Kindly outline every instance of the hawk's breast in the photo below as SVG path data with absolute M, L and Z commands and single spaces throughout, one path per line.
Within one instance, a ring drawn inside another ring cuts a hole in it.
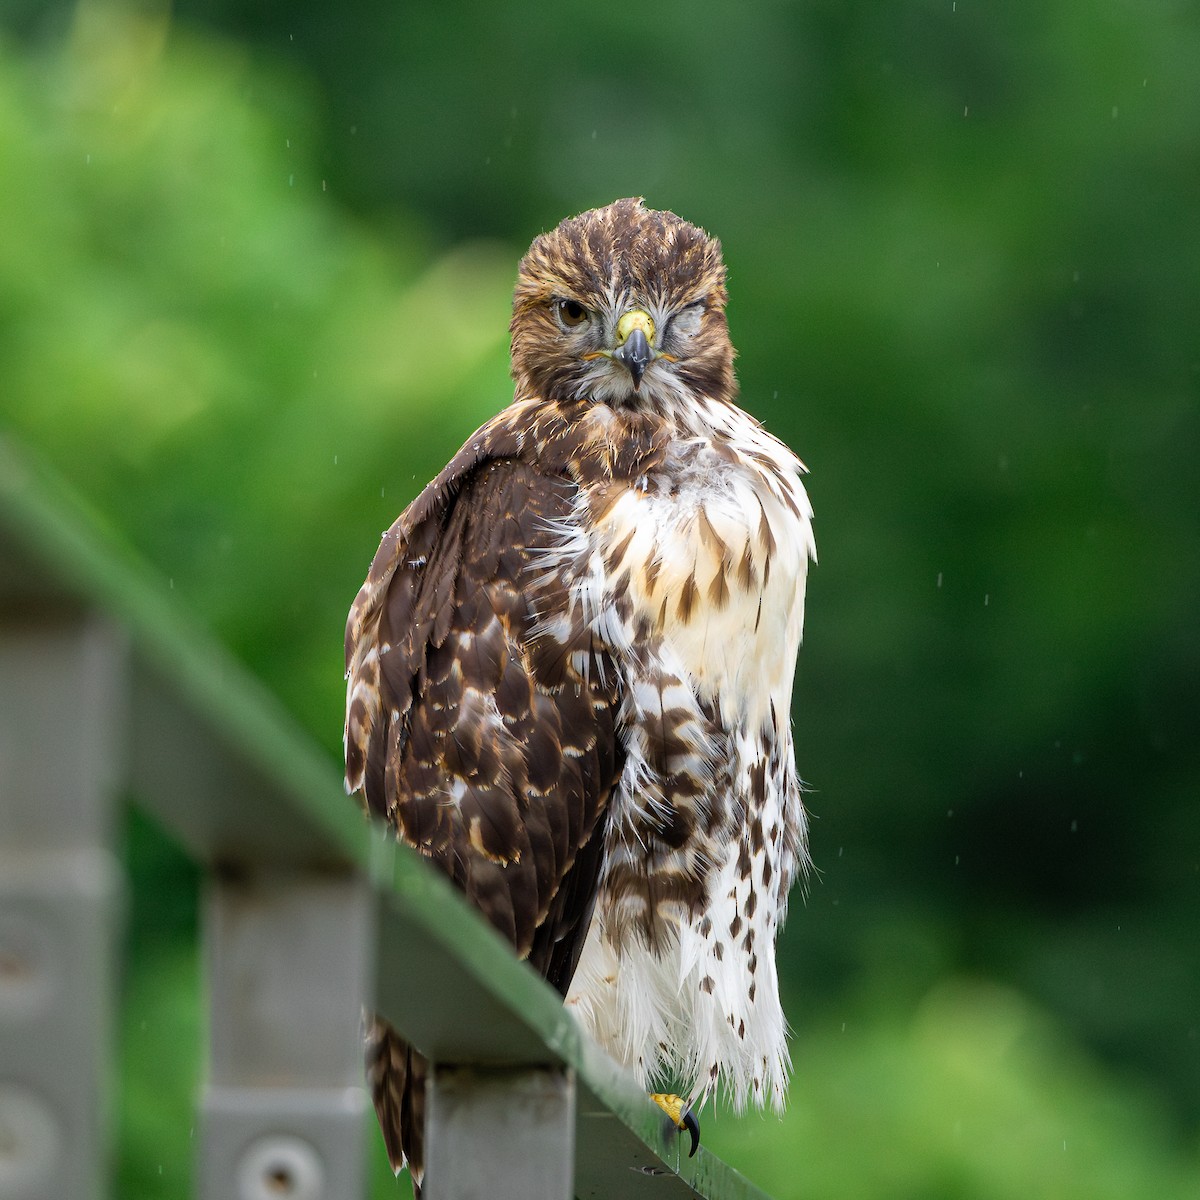
M 699 401 L 690 424 L 640 477 L 599 479 L 583 492 L 588 547 L 578 593 L 587 620 L 614 651 L 627 689 L 621 715 L 626 763 L 611 806 L 598 905 L 567 1003 L 612 1056 L 648 1079 L 674 1075 L 699 1099 L 724 1081 L 734 1101 L 782 1104 L 789 1060 L 773 950 L 792 878 L 805 853 L 805 820 L 793 758 L 789 711 L 795 660 L 801 634 L 807 564 L 813 553 L 811 511 L 800 477 L 804 467 L 788 449 L 735 407 Z
M 698 698 L 714 703 L 724 724 L 758 729 L 787 717 L 796 654 L 800 643 L 807 562 L 813 551 L 811 512 L 800 478 L 801 465 L 788 450 L 745 417 L 744 437 L 716 442 L 698 438 L 682 443 L 668 458 L 660 474 L 612 486 L 596 529 L 596 542 L 603 554 L 609 588 L 625 598 L 635 625 L 670 645 L 691 677 Z

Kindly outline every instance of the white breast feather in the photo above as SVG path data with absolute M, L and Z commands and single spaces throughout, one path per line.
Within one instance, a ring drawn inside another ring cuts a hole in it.
M 743 835 L 752 866 L 747 876 L 741 839 L 728 846 L 726 858 L 714 869 L 705 918 L 682 924 L 669 950 L 650 948 L 607 921 L 601 897 L 567 1001 L 583 1024 L 616 1059 L 636 1070 L 645 1082 L 668 1075 L 698 1104 L 721 1084 L 739 1109 L 748 1101 L 782 1107 L 789 1064 L 775 962 L 775 935 L 786 910 L 786 889 L 798 866 L 793 848 L 807 843 L 793 758 L 789 715 L 795 660 L 801 637 L 807 564 L 815 555 L 809 502 L 799 477 L 804 468 L 789 450 L 736 408 L 712 405 L 701 417 L 741 448 L 767 457 L 775 470 L 766 473 L 745 454 L 738 464 L 690 444 L 692 469 L 676 496 L 630 488 L 610 508 L 594 537 L 588 590 L 597 621 L 613 622 L 600 548 L 630 540 L 624 558 L 633 610 L 661 627 L 667 665 L 689 680 L 697 699 L 716 704 L 734 756 L 734 795 L 715 798 L 716 802 L 751 807 L 750 774 L 772 739 L 781 739 L 776 771 L 767 770 L 758 849 L 751 848 L 749 824 Z M 757 584 L 749 591 L 733 589 L 723 606 L 708 601 L 714 578 L 724 569 L 723 556 L 748 554 Z M 675 602 L 691 578 L 699 596 L 690 620 L 680 620 Z

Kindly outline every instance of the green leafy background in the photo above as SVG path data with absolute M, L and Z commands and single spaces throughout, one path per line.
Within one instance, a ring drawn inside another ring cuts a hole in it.
M 744 404 L 807 459 L 820 541 L 794 715 L 819 870 L 780 947 L 796 1070 L 786 1118 L 708 1114 L 707 1143 L 779 1198 L 1200 1197 L 1200 642 L 1195 611 L 1200 560 L 1200 15 L 1183 0 L 799 2 L 575 5 L 207 0 L 60 3 L 9 0 L 0 18 L 0 422 L 56 465 L 163 574 L 180 605 L 215 630 L 336 758 L 340 739 L 342 620 L 383 529 L 476 425 L 507 402 L 506 313 L 517 258 L 532 236 L 570 213 L 632 193 L 707 227 L 724 242 Z M 124 837 L 133 890 L 122 1012 L 117 1192 L 141 1200 L 188 1196 L 202 1036 L 194 870 L 159 830 L 132 814 Z M 372 1134 L 377 1197 L 400 1195 Z

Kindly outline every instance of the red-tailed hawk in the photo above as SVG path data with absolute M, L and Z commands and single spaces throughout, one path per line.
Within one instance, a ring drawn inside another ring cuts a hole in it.
M 678 217 L 628 198 L 566 221 L 534 241 L 520 265 L 510 326 L 515 402 L 481 427 L 387 532 L 348 617 L 346 782 L 401 838 L 447 873 L 480 911 L 553 986 L 598 1042 L 647 1082 L 673 1082 L 697 1106 L 720 1086 L 736 1104 L 782 1105 L 789 1063 L 775 965 L 775 941 L 793 879 L 807 864 L 806 818 L 794 762 L 789 712 L 813 533 L 798 457 L 737 406 L 720 243 Z M 369 1030 L 368 1071 L 391 1162 L 420 1181 L 424 1062 L 383 1021 Z

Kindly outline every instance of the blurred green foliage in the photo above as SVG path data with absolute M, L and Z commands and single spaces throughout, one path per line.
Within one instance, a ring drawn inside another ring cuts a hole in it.
M 0 62 L 0 420 L 53 461 L 159 567 L 178 597 L 265 679 L 334 757 L 340 748 L 341 623 L 381 531 L 478 423 L 507 402 L 507 294 L 528 238 L 569 213 L 631 193 L 707 226 L 725 242 L 744 402 L 809 461 L 822 563 L 813 576 L 795 714 L 801 770 L 811 782 L 817 876 L 781 947 L 797 1070 L 787 1119 L 709 1117 L 708 1142 L 779 1197 L 1166 1197 L 1196 1194 L 1200 1090 L 1199 590 L 1200 308 L 1200 19 L 1186 3 L 942 2 L 610 5 L 559 12 L 533 4 L 247 4 L 240 0 L 59 4 L 10 0 Z M 193 870 L 153 828 L 131 817 L 127 854 L 134 885 L 123 1031 L 121 1195 L 186 1196 L 199 1036 Z M 377 1195 L 398 1194 L 383 1167 Z

